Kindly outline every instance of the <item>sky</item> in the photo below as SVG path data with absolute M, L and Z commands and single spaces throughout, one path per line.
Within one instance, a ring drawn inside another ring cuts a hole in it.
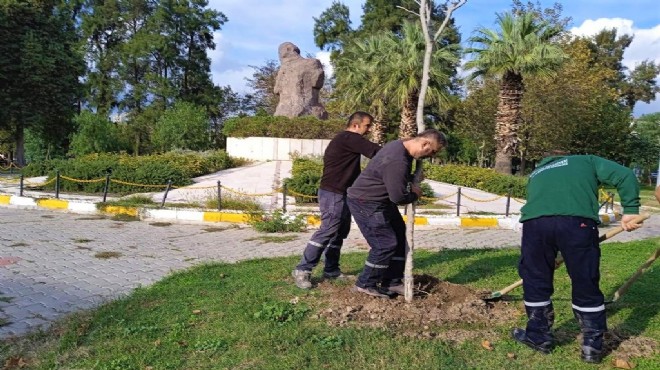
M 299 47 L 303 56 L 313 55 L 325 65 L 326 75 L 333 73 L 329 61 L 329 52 L 320 50 L 314 43 L 313 34 L 314 19 L 332 4 L 333 0 L 209 0 L 209 7 L 222 12 L 229 20 L 215 34 L 216 49 L 208 52 L 212 62 L 211 69 L 214 83 L 221 86 L 229 85 L 235 91 L 243 93 L 249 92 L 245 79 L 255 71 L 249 66 L 264 66 L 268 60 L 278 60 L 278 46 L 284 42 L 292 42 Z M 561 0 L 555 1 L 539 0 L 542 8 L 550 8 L 557 2 L 563 5 L 562 17 L 571 17 L 572 21 L 568 28 L 576 35 L 590 36 L 605 28 L 617 28 L 619 33 L 633 35 L 634 39 L 624 55 L 623 65 L 631 69 L 644 60 L 660 62 L 660 0 Z M 508 0 L 468 0 L 466 4 L 454 12 L 453 16 L 465 42 L 477 27 L 495 28 L 496 14 L 510 10 L 512 2 Z M 364 0 L 339 0 L 349 8 L 352 28 L 359 27 Z M 634 110 L 635 117 L 648 113 L 660 112 L 660 93 L 650 105 L 639 101 Z

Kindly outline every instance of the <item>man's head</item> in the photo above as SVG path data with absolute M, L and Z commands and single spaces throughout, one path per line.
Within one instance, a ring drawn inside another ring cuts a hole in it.
M 373 121 L 373 117 L 369 114 L 361 111 L 357 111 L 351 115 L 348 119 L 346 127 L 346 131 L 357 133 L 361 135 L 364 135 L 368 133 L 372 125 Z
M 416 137 L 403 142 L 409 154 L 416 159 L 420 159 L 434 156 L 443 148 L 447 146 L 447 140 L 445 135 L 441 132 L 435 129 L 428 129 L 418 134 Z

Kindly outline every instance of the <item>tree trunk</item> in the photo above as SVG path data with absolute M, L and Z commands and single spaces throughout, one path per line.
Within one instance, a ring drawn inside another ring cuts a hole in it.
M 495 170 L 501 174 L 512 174 L 512 166 L 511 159 L 516 152 L 518 141 L 518 130 L 520 115 L 520 105 L 523 94 L 523 80 L 520 74 L 508 71 L 504 74 L 499 94 L 498 106 L 496 116 L 496 129 L 495 137 L 496 143 Z
M 385 129 L 386 121 L 381 114 L 377 114 L 374 118 L 373 126 L 371 130 L 371 141 L 380 145 L 385 145 Z
M 418 96 L 416 90 L 407 96 L 403 106 L 401 116 L 401 120 L 399 132 L 399 138 L 409 138 L 414 137 L 417 133 L 416 113 Z

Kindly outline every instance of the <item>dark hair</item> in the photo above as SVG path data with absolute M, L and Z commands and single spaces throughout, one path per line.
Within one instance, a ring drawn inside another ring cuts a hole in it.
M 349 117 L 346 126 L 346 128 L 350 128 L 353 123 L 358 124 L 358 125 L 366 118 L 373 122 L 374 119 L 373 116 L 368 113 L 361 111 L 356 111 Z
M 448 143 L 445 134 L 435 129 L 427 129 L 417 135 L 416 137 L 419 138 L 424 138 L 436 141 L 440 146 L 445 147 L 446 147 Z

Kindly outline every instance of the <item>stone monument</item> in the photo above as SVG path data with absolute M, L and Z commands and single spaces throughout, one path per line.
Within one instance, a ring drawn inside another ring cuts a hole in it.
M 289 41 L 280 45 L 278 50 L 280 63 L 280 67 L 275 82 L 274 93 L 279 95 L 279 101 L 274 116 L 285 116 L 291 118 L 306 115 L 312 115 L 321 119 L 327 119 L 328 115 L 323 105 L 319 103 L 319 94 L 324 82 L 324 71 L 321 62 L 314 58 L 303 58 L 298 47 Z

